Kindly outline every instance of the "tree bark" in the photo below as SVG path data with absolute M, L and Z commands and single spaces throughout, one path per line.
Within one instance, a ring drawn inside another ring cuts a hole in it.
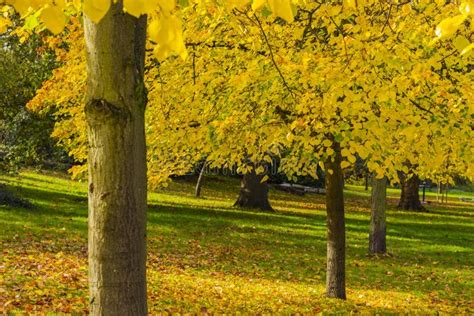
M 371 202 L 371 217 L 369 239 L 369 254 L 385 254 L 386 252 L 386 200 L 387 178 L 378 179 L 374 177 L 372 185 Z
M 416 210 L 420 211 L 425 210 L 421 203 L 419 195 L 419 190 L 420 180 L 418 176 L 414 174 L 410 177 L 405 174 L 400 174 L 401 191 L 401 195 L 398 207 L 404 210 Z
M 336 142 L 332 145 L 335 152 L 335 158 L 325 163 L 326 175 L 325 179 L 326 189 L 327 225 L 327 267 L 326 296 L 333 298 L 346 299 L 345 284 L 345 225 L 344 204 L 343 191 L 344 183 L 343 172 L 341 168 L 342 157 L 339 143 Z
M 234 205 L 235 206 L 243 208 L 248 208 L 259 209 L 265 211 L 274 211 L 269 202 L 268 195 L 269 190 L 267 182 L 261 182 L 264 176 L 265 175 L 257 175 L 254 169 L 251 172 L 243 175 L 241 183 L 241 187 L 238 199 L 237 200 Z
M 200 197 L 201 195 L 201 190 L 204 179 L 204 176 L 206 168 L 207 161 L 205 160 L 203 163 L 202 168 L 200 171 L 198 179 L 196 184 L 195 191 L 195 195 L 196 197 Z
M 146 104 L 146 91 L 144 85 L 144 66 L 146 31 L 146 15 L 138 19 L 122 12 L 122 0 L 113 5 L 107 14 L 97 25 L 85 15 L 84 22 L 87 53 L 88 87 L 85 112 L 88 126 L 89 152 L 89 263 L 90 313 L 94 315 L 147 315 L 146 288 L 146 213 L 147 191 L 145 134 L 144 129 L 144 116 Z
M 368 191 L 369 183 L 369 174 L 368 170 L 365 170 L 365 191 Z

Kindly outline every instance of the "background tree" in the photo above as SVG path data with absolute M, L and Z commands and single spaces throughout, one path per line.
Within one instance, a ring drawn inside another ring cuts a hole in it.
M 400 177 L 401 195 L 398 207 L 405 210 L 423 211 L 425 209 L 421 203 L 419 195 L 419 187 L 421 182 L 419 177 L 415 174 L 407 174 L 401 173 Z
M 28 41 L 20 41 L 20 37 L 17 31 L 20 26 L 20 21 L 16 19 L 7 32 L 0 35 L 0 95 L 0 169 L 7 171 L 14 171 L 23 166 L 45 166 L 47 161 L 66 162 L 64 152 L 55 146 L 55 142 L 49 137 L 54 125 L 54 118 L 50 112 L 39 114 L 30 111 L 25 107 L 43 81 L 50 77 L 52 71 L 57 65 L 54 53 L 44 41 L 45 35 L 32 35 Z
M 265 211 L 274 211 L 270 204 L 268 196 L 269 190 L 268 184 L 266 179 L 269 177 L 265 173 L 257 174 L 255 166 L 249 172 L 245 173 L 242 177 L 240 189 L 239 196 L 237 200 L 234 205 L 243 208 L 250 208 L 259 209 Z
M 372 181 L 371 204 L 371 217 L 369 237 L 369 254 L 385 254 L 387 249 L 386 242 L 386 208 L 387 182 L 387 178 L 385 177 L 378 179 L 374 177 Z

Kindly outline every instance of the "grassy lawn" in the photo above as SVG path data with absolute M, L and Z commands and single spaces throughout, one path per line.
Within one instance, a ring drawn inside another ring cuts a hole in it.
M 150 313 L 210 312 L 281 313 L 354 312 L 371 313 L 474 314 L 474 203 L 460 203 L 457 194 L 470 198 L 474 195 L 463 193 L 450 194 L 450 204 L 429 204 L 427 213 L 398 211 L 395 207 L 399 192 L 395 189 L 389 189 L 388 234 L 389 257 L 367 257 L 369 212 L 368 194 L 362 187 L 346 186 L 347 233 L 347 302 L 324 298 L 326 246 L 324 196 L 297 196 L 275 191 L 270 192 L 272 205 L 279 212 L 270 214 L 239 210 L 231 207 L 238 191 L 238 180 L 215 178 L 206 181 L 201 199 L 193 197 L 193 183 L 175 182 L 165 189 L 150 194 L 148 220 L 148 292 Z M 0 304 L 4 311 L 83 313 L 87 311 L 87 211 L 86 184 L 67 180 L 64 176 L 26 172 L 19 177 L 0 176 L 0 181 L 35 204 L 33 209 L 0 207 L 2 254 L 0 261 Z M 430 192 L 428 199 L 434 202 L 435 196 Z

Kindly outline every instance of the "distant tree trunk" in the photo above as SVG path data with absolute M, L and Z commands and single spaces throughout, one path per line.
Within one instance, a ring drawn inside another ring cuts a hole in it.
M 371 218 L 369 238 L 369 254 L 382 254 L 386 253 L 386 201 L 387 178 L 377 179 L 374 177 L 372 184 L 371 205 Z
M 88 126 L 89 152 L 88 164 L 89 168 L 89 265 L 90 311 L 91 315 L 147 315 L 146 288 L 146 215 L 147 190 L 144 118 L 146 103 L 146 91 L 144 85 L 144 66 L 146 31 L 146 17 L 136 18 L 122 11 L 122 0 L 113 5 L 107 14 L 98 24 L 93 23 L 86 15 L 84 19 L 88 73 L 88 87 L 85 112 Z
M 365 170 L 365 191 L 368 191 L 369 183 L 369 174 L 368 170 Z
M 437 201 L 438 203 L 440 199 L 440 195 L 442 191 L 441 190 L 441 184 L 442 183 L 438 182 L 437 189 L 437 194 L 436 199 L 437 197 Z
M 195 195 L 196 197 L 200 197 L 201 195 L 201 190 L 204 179 L 204 176 L 206 168 L 207 161 L 205 160 L 203 163 L 202 168 L 200 171 L 198 179 L 196 184 L 195 191 Z
M 234 205 L 243 208 L 252 208 L 259 209 L 265 211 L 274 211 L 270 204 L 268 197 L 269 188 L 267 182 L 261 182 L 264 176 L 265 175 L 257 175 L 253 169 L 250 173 L 244 174 L 242 178 L 240 191 L 239 196 L 237 200 Z
M 445 203 L 448 203 L 448 198 L 449 188 L 449 184 L 447 183 L 444 188 L 445 188 Z
M 325 179 L 326 185 L 327 230 L 327 269 L 326 296 L 333 298 L 346 299 L 345 284 L 345 225 L 344 204 L 343 191 L 344 183 L 343 172 L 341 168 L 341 163 L 342 157 L 339 143 L 334 143 L 333 148 L 335 152 L 334 161 L 328 161 L 325 163 L 326 175 Z
M 419 195 L 419 190 L 420 180 L 418 176 L 414 174 L 410 177 L 405 174 L 400 174 L 401 192 L 401 196 L 398 207 L 405 210 L 418 210 L 420 211 L 425 210 L 421 203 Z

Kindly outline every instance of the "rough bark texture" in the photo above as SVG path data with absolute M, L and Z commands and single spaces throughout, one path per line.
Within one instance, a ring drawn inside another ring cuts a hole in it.
M 334 143 L 333 148 L 335 151 L 335 156 L 334 161 L 328 161 L 325 163 L 326 175 L 325 179 L 326 183 L 326 197 L 327 219 L 327 269 L 326 296 L 333 298 L 346 299 L 345 286 L 345 225 L 344 206 L 343 191 L 344 183 L 343 172 L 340 165 L 342 160 L 339 143 Z
M 420 180 L 417 175 L 413 175 L 410 177 L 404 174 L 400 174 L 401 192 L 401 196 L 398 207 L 404 210 L 425 210 L 421 203 L 419 195 L 419 190 Z
M 241 183 L 241 187 L 238 199 L 237 200 L 234 205 L 239 207 L 246 208 L 259 209 L 265 211 L 274 211 L 270 204 L 268 197 L 269 188 L 267 182 L 261 182 L 264 176 L 265 175 L 258 175 L 253 171 L 243 175 Z
M 199 174 L 199 176 L 196 184 L 195 191 L 195 195 L 196 197 L 200 197 L 201 195 L 201 190 L 204 179 L 205 169 L 206 171 L 206 166 L 207 162 L 205 160 L 202 167 L 202 168 Z
M 386 209 L 386 198 L 387 180 L 385 177 L 381 179 L 376 179 L 375 176 L 372 183 L 371 206 L 371 217 L 369 239 L 369 254 L 382 254 L 386 253 L 386 217 L 385 213 Z
M 94 24 L 85 16 L 84 21 L 88 66 L 88 85 L 86 109 L 89 143 L 89 263 L 90 311 L 92 315 L 147 315 L 146 288 L 146 210 L 147 192 L 144 117 L 146 102 L 146 93 L 143 80 L 146 31 L 146 16 L 138 19 L 122 12 L 122 1 L 118 1 L 98 24 Z

